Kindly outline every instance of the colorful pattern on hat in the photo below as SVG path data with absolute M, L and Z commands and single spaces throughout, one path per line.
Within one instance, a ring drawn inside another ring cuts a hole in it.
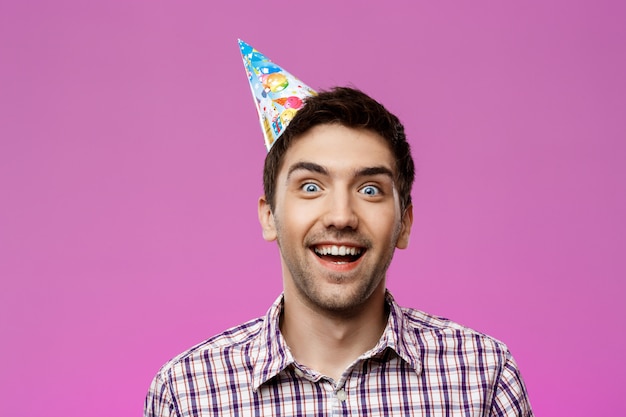
M 279 66 L 273 63 L 264 55 L 240 39 L 239 44 L 242 57 L 259 116 L 265 139 L 265 144 L 268 151 L 283 132 L 295 114 L 302 106 L 305 98 L 315 95 L 315 91 Z

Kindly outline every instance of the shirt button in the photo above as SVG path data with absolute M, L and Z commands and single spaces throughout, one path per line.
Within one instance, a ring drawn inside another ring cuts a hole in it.
M 338 391 L 337 390 L 336 396 L 338 400 L 342 401 L 342 402 L 346 400 L 347 396 L 346 392 L 342 389 Z
M 304 375 L 303 371 L 300 370 L 300 369 L 296 367 L 295 370 L 295 374 L 300 378 L 302 378 Z

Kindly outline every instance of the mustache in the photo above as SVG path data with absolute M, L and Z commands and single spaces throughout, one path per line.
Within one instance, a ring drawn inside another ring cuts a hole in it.
M 351 229 L 339 229 L 332 227 L 325 230 L 314 233 L 306 237 L 304 242 L 306 246 L 312 246 L 318 242 L 331 241 L 349 241 L 358 244 L 358 246 L 368 249 L 372 247 L 372 243 L 370 239 Z

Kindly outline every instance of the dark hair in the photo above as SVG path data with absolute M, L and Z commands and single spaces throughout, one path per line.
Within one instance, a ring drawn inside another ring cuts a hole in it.
M 378 134 L 386 140 L 395 158 L 396 179 L 402 211 L 411 204 L 411 191 L 415 173 L 414 163 L 410 151 L 410 146 L 406 139 L 404 128 L 399 119 L 379 103 L 364 93 L 356 89 L 345 87 L 336 87 L 330 90 L 322 92 L 306 99 L 303 107 L 297 112 L 284 132 L 274 144 L 265 159 L 263 181 L 265 197 L 273 211 L 275 202 L 275 183 L 286 153 L 292 143 L 313 127 L 324 124 L 339 124 L 346 127 L 367 129 Z

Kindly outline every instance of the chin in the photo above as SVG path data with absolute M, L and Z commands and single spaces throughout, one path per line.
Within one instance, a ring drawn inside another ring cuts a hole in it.
M 315 294 L 307 297 L 319 310 L 335 313 L 349 313 L 358 311 L 368 304 L 374 292 L 365 288 L 347 288 L 343 287 L 334 289 L 323 294 Z

